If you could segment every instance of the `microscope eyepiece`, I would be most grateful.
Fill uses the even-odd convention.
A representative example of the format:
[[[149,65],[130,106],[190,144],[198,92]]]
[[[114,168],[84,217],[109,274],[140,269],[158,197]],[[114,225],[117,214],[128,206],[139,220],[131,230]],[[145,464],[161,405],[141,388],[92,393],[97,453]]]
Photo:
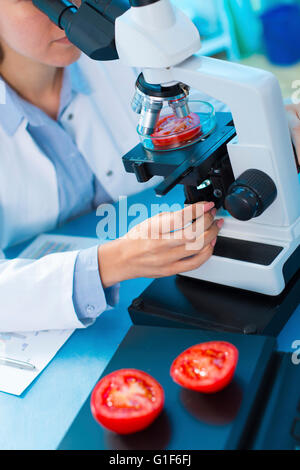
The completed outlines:
[[[48,16],[51,21],[65,31],[66,35],[71,42],[92,59],[104,61],[109,60],[114,60],[119,58],[115,42],[115,25],[116,19],[129,9],[129,4],[128,0],[95,0],[83,0],[78,8],[71,2],[67,0],[33,0],[33,4],[44,13]]]
[[[50,20],[58,26],[63,29],[61,22],[63,15],[70,9],[69,13],[76,13],[77,7],[71,2],[67,0],[33,0],[33,4],[44,13],[48,16]]]

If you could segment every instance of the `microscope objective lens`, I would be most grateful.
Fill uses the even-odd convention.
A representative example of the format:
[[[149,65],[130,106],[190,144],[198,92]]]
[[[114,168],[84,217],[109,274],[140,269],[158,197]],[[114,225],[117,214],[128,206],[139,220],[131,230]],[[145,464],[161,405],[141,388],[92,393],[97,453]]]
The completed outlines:
[[[204,139],[214,131],[216,125],[215,110],[211,104],[201,101],[189,101],[186,97],[178,99],[161,101],[144,102],[142,108],[137,129],[141,142],[145,148],[151,150],[168,151],[176,149],[184,148]]]

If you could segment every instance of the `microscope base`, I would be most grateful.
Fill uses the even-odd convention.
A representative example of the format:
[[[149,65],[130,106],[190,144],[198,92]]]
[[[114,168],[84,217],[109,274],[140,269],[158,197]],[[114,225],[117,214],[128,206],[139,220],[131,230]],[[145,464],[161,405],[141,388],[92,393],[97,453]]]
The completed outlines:
[[[132,303],[128,310],[134,325],[140,325],[183,328],[192,328],[216,331],[225,331],[246,334],[256,334],[276,337],[300,304],[300,271],[298,271],[281,295],[274,297],[267,296],[230,287],[223,286],[204,281],[178,276],[156,280],[136,299]]]
[[[263,243],[256,234],[250,235],[248,239],[240,240],[238,232],[234,233],[234,222],[231,217],[225,217],[225,227],[222,231],[222,236],[218,237],[213,256],[203,265],[197,269],[190,272],[185,273],[184,276],[203,281],[212,282],[217,285],[221,285],[252,292],[256,295],[257,293],[268,296],[278,297],[285,289],[287,285],[296,274],[299,269],[300,263],[300,246],[296,247],[296,241],[299,244],[300,239],[294,240],[290,244],[283,242],[279,245],[271,245],[266,238]],[[300,219],[294,227],[295,234],[300,230]],[[247,229],[245,225],[245,233]]]

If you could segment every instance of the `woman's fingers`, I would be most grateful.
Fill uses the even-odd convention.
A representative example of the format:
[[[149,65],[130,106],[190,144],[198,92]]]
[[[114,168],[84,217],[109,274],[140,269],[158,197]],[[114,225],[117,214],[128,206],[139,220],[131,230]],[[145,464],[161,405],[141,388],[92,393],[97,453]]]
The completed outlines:
[[[181,260],[173,264],[173,265],[170,269],[170,275],[174,275],[179,273],[183,273],[187,272],[192,271],[198,268],[206,262],[207,262],[212,255],[214,249],[211,244],[209,244],[195,256]]]
[[[137,277],[148,277],[155,278],[169,276],[176,274],[193,270],[197,268],[208,260],[213,253],[216,240],[219,232],[222,227],[224,220],[215,221],[216,209],[211,209],[212,205],[201,204],[200,212],[194,209],[189,215],[190,227],[186,227],[178,231],[179,239],[175,238],[176,232],[159,233],[157,237],[153,236],[153,232],[148,233],[149,227],[149,220],[142,223],[131,230],[126,236],[119,240],[122,249],[119,255],[121,267],[121,279],[131,279]],[[185,229],[190,228],[191,232],[188,237]],[[156,225],[159,217],[154,217]]]
[[[197,219],[191,224],[183,229],[172,233],[172,238],[180,244],[185,244],[191,242],[196,242],[199,238],[203,237],[205,232],[209,230],[214,223],[216,214],[216,210],[215,208],[208,212],[207,212],[201,217]]]
[[[198,255],[200,251],[204,249],[209,245],[214,248],[217,237],[224,223],[223,218],[218,221],[214,222],[210,229],[205,232],[197,239],[193,242],[189,242],[184,245],[177,246],[163,252],[161,260],[163,265],[167,266],[182,260]]]
[[[214,222],[209,229],[205,231],[202,235],[193,242],[190,242],[186,244],[186,251],[189,252],[193,251],[195,255],[199,250],[201,250],[204,248],[208,245],[210,245],[214,248],[216,240],[217,237],[224,224],[224,219],[220,219],[220,220]]]
[[[200,202],[194,204],[188,205],[181,210],[173,212],[169,212],[161,214],[159,214],[157,222],[159,223],[159,230],[161,234],[177,231],[182,229],[196,220],[203,217],[204,214],[210,211],[214,208],[214,202]]]
[[[212,224],[216,211],[212,212],[214,206],[213,202],[202,202],[187,206],[183,209],[173,212],[164,212],[146,220],[132,229],[126,234],[125,238],[140,239],[148,239],[157,240],[162,239],[169,240],[173,239],[177,241],[175,244],[185,243],[185,238],[188,240],[196,238]]]

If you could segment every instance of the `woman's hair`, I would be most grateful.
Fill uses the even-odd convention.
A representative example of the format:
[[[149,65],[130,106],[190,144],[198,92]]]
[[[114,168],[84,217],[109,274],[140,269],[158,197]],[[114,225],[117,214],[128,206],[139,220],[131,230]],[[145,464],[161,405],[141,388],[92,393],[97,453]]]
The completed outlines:
[[[1,43],[0,46],[0,65],[3,60],[4,58],[3,50],[1,46]]]

